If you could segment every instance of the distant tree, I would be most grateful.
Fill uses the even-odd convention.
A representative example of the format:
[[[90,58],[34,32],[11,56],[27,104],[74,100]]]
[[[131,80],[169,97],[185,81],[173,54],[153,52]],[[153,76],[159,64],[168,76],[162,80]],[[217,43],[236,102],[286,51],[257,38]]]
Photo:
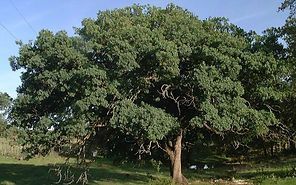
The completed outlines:
[[[46,154],[51,148],[60,146],[76,138],[81,147],[77,153],[82,156],[87,141],[97,137],[103,127],[113,128],[127,137],[136,140],[140,147],[139,152],[148,153],[154,145],[167,153],[171,162],[171,175],[174,181],[181,184],[187,184],[187,179],[182,175],[181,155],[184,135],[199,129],[207,130],[221,137],[230,133],[255,137],[266,134],[269,126],[279,123],[266,101],[279,95],[276,87],[281,80],[278,70],[278,61],[274,56],[260,49],[252,49],[252,43],[243,30],[229,23],[224,19],[217,18],[201,21],[191,13],[172,4],[163,9],[147,6],[134,6],[116,10],[99,12],[96,19],[85,19],[82,23],[83,27],[77,30],[78,36],[70,37],[64,32],[53,33],[46,30],[42,30],[34,43],[20,44],[19,57],[10,57],[13,70],[22,69],[22,84],[18,89],[18,96],[14,103],[11,115],[15,124],[26,132],[24,145],[32,155],[39,153]]]
[[[0,136],[4,136],[3,135],[7,127],[6,116],[8,112],[11,105],[11,99],[7,93],[4,93],[0,92]]]
[[[3,136],[6,129],[6,124],[4,119],[3,116],[0,116],[0,136]]]
[[[7,109],[11,104],[11,100],[10,96],[6,93],[4,93],[0,92],[0,110],[3,111]]]

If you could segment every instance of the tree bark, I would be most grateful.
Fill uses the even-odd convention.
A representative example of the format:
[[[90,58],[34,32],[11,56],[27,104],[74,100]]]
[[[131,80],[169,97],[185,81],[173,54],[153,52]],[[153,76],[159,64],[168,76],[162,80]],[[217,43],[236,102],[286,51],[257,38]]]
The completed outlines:
[[[182,171],[181,157],[182,149],[182,132],[181,130],[179,134],[176,138],[176,142],[175,140],[174,146],[168,146],[167,144],[166,149],[168,155],[169,155],[171,163],[170,172],[170,174],[174,182],[174,183],[182,185],[187,185],[188,183],[187,179],[183,176]]]

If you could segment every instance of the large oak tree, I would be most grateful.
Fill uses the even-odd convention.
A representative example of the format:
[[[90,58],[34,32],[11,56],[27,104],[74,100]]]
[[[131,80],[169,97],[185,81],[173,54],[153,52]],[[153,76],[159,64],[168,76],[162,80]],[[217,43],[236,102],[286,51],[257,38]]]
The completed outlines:
[[[84,19],[81,28],[77,29],[77,35],[70,37],[63,31],[55,34],[47,30],[41,31],[34,42],[20,45],[19,56],[11,58],[13,70],[22,69],[22,84],[18,89],[18,95],[11,115],[15,120],[14,124],[26,131],[25,145],[32,155],[38,153],[46,153],[53,147],[69,142],[73,138],[79,138],[84,142],[98,135],[100,127],[111,127],[140,142],[154,144],[166,152],[171,162],[171,175],[174,181],[181,184],[187,184],[186,178],[182,175],[181,154],[184,134],[197,128],[206,129],[218,135],[230,133],[255,136],[267,133],[269,126],[278,122],[269,106],[264,106],[268,100],[279,97],[276,87],[281,81],[278,71],[278,62],[272,54],[259,49],[254,49],[253,40],[241,29],[222,19],[199,20],[198,17],[187,11],[170,4],[164,9],[147,6],[134,6],[116,10],[99,12],[96,19]]]

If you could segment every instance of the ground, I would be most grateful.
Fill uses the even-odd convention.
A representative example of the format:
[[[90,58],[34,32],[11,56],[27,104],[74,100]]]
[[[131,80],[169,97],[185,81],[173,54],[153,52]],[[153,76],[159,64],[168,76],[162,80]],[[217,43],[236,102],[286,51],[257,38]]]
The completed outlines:
[[[295,169],[296,163],[296,158],[283,158],[276,160],[266,161],[259,163],[251,162],[246,165],[232,164],[232,165],[216,167],[206,170],[184,170],[185,176],[188,177],[190,184],[195,185],[208,185],[212,184],[223,185],[239,185],[256,184],[269,185],[273,184],[282,185],[296,185],[296,173]],[[170,180],[168,176],[168,170],[164,167],[156,168],[152,166],[142,166],[132,165],[127,163],[114,165],[110,160],[100,158],[92,165],[89,171],[90,185],[122,185],[142,185],[146,184],[155,185],[165,185],[169,184]],[[20,160],[8,157],[0,157],[0,185],[41,185],[53,184],[56,179],[48,173],[54,164],[60,164],[64,162],[64,159],[58,156],[52,156],[35,158],[28,161],[24,160]]]

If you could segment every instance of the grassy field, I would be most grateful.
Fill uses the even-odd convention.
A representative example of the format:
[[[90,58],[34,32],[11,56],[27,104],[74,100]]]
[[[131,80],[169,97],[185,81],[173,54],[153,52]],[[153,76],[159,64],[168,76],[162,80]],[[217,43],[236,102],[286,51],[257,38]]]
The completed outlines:
[[[277,161],[273,160],[262,163],[250,163],[247,165],[235,165],[223,166],[207,170],[186,170],[184,171],[186,178],[187,176],[191,185],[208,185],[212,184],[223,185],[231,185],[254,184],[271,185],[275,184],[280,185],[296,185],[296,173],[295,169],[296,163],[296,159],[290,158],[285,158]],[[163,185],[170,184],[170,180],[168,176],[168,170],[162,166],[160,170],[152,167],[136,167],[130,164],[126,164],[117,166],[108,160],[104,159],[99,159],[91,165],[89,172],[89,184],[94,185],[140,185],[144,184],[159,185]],[[28,161],[13,159],[15,158],[0,157],[0,185],[41,185],[54,184],[56,178],[48,173],[53,164],[57,163],[62,164],[65,160],[58,156],[50,156],[45,158],[41,157],[32,159]]]

